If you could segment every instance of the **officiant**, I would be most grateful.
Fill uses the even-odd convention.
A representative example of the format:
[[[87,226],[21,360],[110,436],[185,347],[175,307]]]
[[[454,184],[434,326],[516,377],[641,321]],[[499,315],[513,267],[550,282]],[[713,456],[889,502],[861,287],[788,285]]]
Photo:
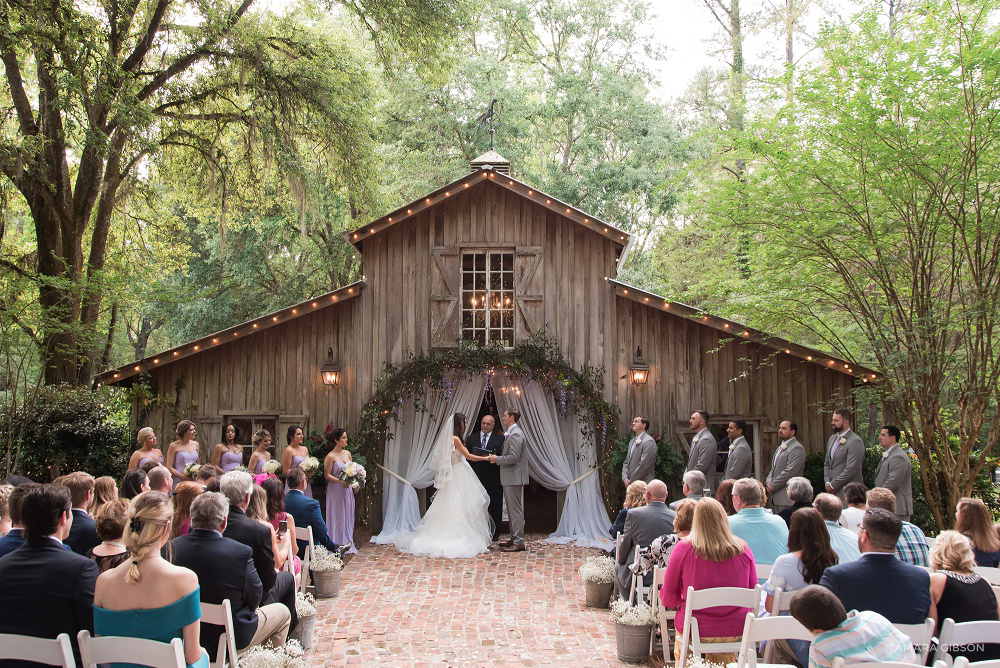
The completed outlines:
[[[493,522],[493,541],[497,540],[499,536],[502,517],[503,491],[500,481],[499,467],[488,462],[469,462],[490,497],[489,514]],[[473,432],[466,441],[466,447],[470,453],[480,455],[501,454],[503,450],[504,439],[503,435],[495,430],[495,418],[487,413],[481,420],[481,429],[479,433]]]

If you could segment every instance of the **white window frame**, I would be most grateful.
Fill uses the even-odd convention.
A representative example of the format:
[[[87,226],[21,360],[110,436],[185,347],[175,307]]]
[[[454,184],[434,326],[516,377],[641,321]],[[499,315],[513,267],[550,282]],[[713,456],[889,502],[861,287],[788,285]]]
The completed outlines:
[[[484,331],[484,342],[487,346],[496,341],[507,341],[506,349],[512,348],[516,342],[515,312],[516,304],[515,285],[516,277],[514,268],[516,255],[514,248],[494,249],[476,248],[462,249],[460,265],[461,277],[460,289],[461,311],[461,341],[478,341],[476,334]],[[491,298],[495,292],[490,287],[492,278],[495,272],[492,268],[492,256],[509,256],[509,269],[501,268],[501,296],[498,298],[504,301],[499,308],[501,323],[498,327],[491,324],[492,314],[497,308]],[[475,288],[475,277],[472,289],[466,288],[466,276],[465,261],[467,256],[485,256],[485,271],[479,272],[473,268],[473,276],[478,273],[485,273],[485,290]],[[466,325],[466,315],[481,309],[479,300],[486,300],[486,304],[483,327],[479,327],[474,324],[471,328]],[[502,322],[504,312],[510,313],[509,326],[505,327]],[[509,288],[504,286],[504,277],[509,277]]]

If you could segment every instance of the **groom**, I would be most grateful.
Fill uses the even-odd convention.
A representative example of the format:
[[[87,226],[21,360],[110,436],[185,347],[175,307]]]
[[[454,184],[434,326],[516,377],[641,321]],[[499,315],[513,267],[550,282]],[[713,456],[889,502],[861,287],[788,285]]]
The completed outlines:
[[[501,483],[503,487],[503,496],[507,506],[511,536],[509,541],[499,544],[503,552],[516,552],[525,551],[523,495],[523,485],[528,484],[528,474],[524,435],[517,423],[520,417],[519,410],[504,410],[500,420],[505,429],[505,437],[502,456],[490,455],[490,462],[499,465]]]

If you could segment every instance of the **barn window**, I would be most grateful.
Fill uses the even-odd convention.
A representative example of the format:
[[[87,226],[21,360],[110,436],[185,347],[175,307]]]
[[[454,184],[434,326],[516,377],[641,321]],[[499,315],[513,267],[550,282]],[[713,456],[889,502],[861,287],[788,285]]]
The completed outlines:
[[[475,341],[481,346],[492,344],[508,347],[514,346],[514,252],[465,252],[462,257],[462,340]]]

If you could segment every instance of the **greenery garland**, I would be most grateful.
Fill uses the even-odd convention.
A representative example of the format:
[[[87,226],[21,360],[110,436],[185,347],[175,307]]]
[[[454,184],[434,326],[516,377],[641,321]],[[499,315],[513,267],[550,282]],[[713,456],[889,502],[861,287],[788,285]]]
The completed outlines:
[[[355,446],[368,461],[383,463],[384,445],[392,436],[388,429],[389,421],[399,415],[407,398],[414,398],[417,410],[427,410],[424,401],[427,390],[444,391],[449,398],[454,381],[490,371],[501,371],[522,382],[539,382],[554,398],[563,417],[571,413],[581,416],[584,436],[596,444],[599,466],[606,462],[615,446],[619,408],[603,399],[604,369],[588,367],[578,371],[567,363],[555,339],[542,332],[510,349],[469,345],[416,357],[408,350],[401,364],[387,364],[372,397],[362,410],[359,428],[353,439]],[[374,468],[369,473],[368,493],[373,496],[380,494],[381,470]],[[603,478],[609,470],[602,465],[602,485],[607,489],[607,482]]]

